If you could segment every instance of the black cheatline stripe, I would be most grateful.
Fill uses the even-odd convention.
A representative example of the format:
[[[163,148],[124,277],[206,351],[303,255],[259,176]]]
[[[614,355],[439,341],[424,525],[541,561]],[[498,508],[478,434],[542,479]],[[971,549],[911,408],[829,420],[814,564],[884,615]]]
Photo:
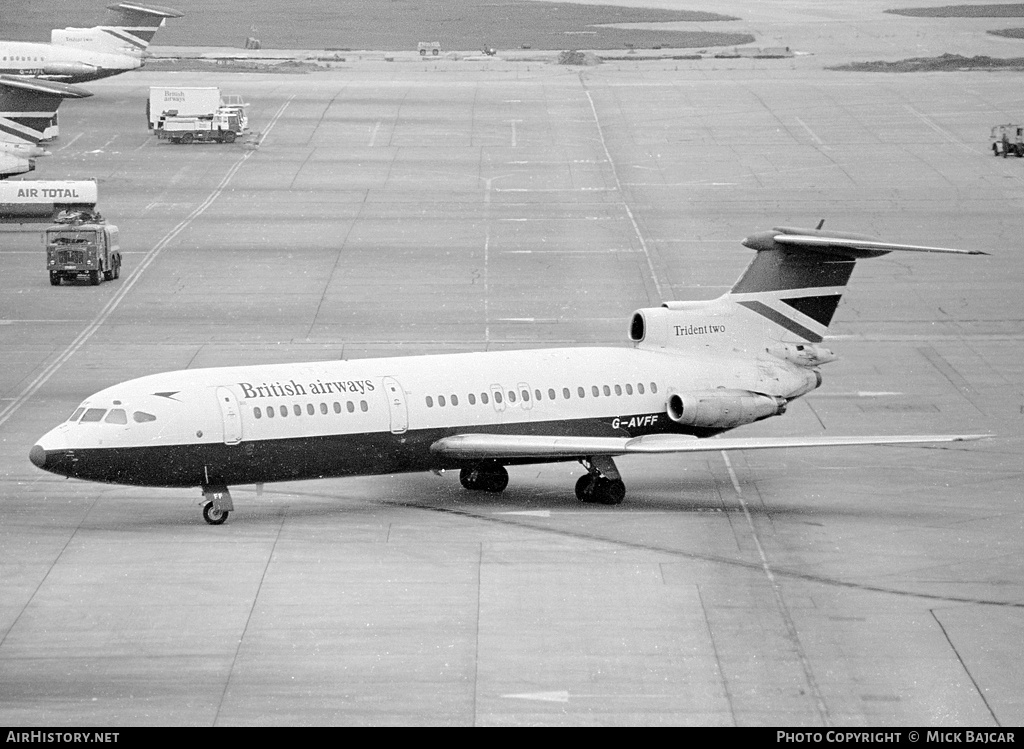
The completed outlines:
[[[824,338],[768,306],[760,302],[754,301],[739,301],[737,303],[764,317],[787,330],[812,342],[821,342]]]
[[[819,323],[828,327],[842,295],[835,294],[782,299],[785,303]]]

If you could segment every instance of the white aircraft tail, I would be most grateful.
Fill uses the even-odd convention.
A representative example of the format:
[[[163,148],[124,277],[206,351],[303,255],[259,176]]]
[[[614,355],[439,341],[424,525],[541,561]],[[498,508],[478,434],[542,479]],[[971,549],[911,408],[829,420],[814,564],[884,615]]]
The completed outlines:
[[[54,29],[51,33],[51,44],[69,46],[96,52],[121,54],[141,58],[158,30],[167,18],[179,18],[184,14],[173,9],[148,3],[123,2],[107,6],[112,13],[111,24],[87,28],[76,28]]]
[[[57,82],[28,78],[0,75],[0,142],[15,144],[38,144],[52,120],[61,101],[66,98],[83,98],[93,95],[82,88]]]
[[[821,224],[815,229],[783,227],[749,236],[742,244],[758,252],[730,292],[714,300],[690,302],[667,302],[660,308],[639,310],[633,316],[629,336],[639,347],[724,354],[737,353],[751,354],[765,350],[805,366],[815,366],[835,358],[829,350],[817,346],[824,338],[857,260],[881,256],[894,251],[977,254],[985,252],[889,243],[865,235],[822,231]]]

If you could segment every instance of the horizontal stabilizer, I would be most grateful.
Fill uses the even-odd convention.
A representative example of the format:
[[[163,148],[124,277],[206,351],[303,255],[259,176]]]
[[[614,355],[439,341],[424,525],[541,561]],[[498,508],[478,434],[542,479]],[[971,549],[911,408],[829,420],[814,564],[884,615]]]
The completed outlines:
[[[464,460],[541,459],[574,459],[587,457],[638,454],[705,452],[736,450],[902,444],[943,443],[979,440],[993,436],[988,434],[962,435],[857,436],[847,437],[761,438],[700,438],[677,435],[654,435],[632,438],[573,437],[533,435],[461,434],[439,440],[431,445],[431,451],[449,458]]]
[[[890,243],[872,240],[812,235],[786,234],[775,234],[773,240],[779,244],[792,247],[817,248],[827,250],[844,249],[888,252],[893,251],[902,251],[957,254],[978,255],[988,255],[989,253],[976,250],[969,250]]]

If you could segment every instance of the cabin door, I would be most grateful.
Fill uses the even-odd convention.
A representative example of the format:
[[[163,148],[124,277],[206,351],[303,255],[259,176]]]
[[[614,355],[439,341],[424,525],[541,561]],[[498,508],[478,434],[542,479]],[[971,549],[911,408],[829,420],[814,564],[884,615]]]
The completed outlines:
[[[223,440],[226,445],[237,445],[242,439],[242,425],[238,403],[234,394],[227,387],[218,387],[215,392],[222,415],[223,427]]]
[[[393,377],[383,377],[383,383],[384,389],[388,399],[390,415],[390,426],[392,434],[404,434],[408,429],[408,409],[404,389]]]

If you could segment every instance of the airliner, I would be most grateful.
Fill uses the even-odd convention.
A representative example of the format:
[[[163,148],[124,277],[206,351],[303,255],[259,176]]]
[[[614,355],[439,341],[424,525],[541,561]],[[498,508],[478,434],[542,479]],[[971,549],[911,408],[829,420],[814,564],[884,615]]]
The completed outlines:
[[[465,489],[496,493],[507,487],[510,465],[577,461],[586,469],[574,488],[580,501],[614,505],[624,501],[625,487],[613,458],[627,455],[797,447],[958,442],[989,435],[939,435],[776,438],[726,438],[718,436],[738,427],[783,414],[790,402],[822,385],[820,367],[837,357],[821,344],[857,260],[898,252],[981,254],[985,252],[887,243],[865,235],[822,231],[820,223],[814,230],[782,227],[752,235],[742,242],[757,253],[731,291],[713,300],[672,302],[633,312],[628,331],[630,346],[559,348],[194,369],[145,376],[105,388],[83,401],[67,420],[40,438],[28,455],[35,466],[62,476],[131,486],[201,487],[204,519],[217,526],[234,510],[230,485],[408,472],[458,470]]]
[[[90,92],[78,87],[58,82],[19,78],[0,75],[0,179],[33,171],[36,157],[49,155],[48,151],[39,145],[62,100],[66,98],[83,98],[91,96]]]
[[[50,43],[0,41],[0,74],[42,78],[70,83],[79,83],[107,77],[142,67],[148,46],[157,31],[167,19],[182,17],[182,13],[172,9],[146,3],[122,2],[106,7],[114,13],[114,25],[79,28],[52,29]]]

